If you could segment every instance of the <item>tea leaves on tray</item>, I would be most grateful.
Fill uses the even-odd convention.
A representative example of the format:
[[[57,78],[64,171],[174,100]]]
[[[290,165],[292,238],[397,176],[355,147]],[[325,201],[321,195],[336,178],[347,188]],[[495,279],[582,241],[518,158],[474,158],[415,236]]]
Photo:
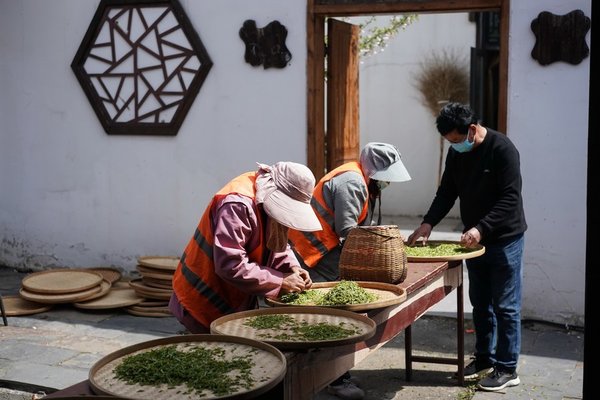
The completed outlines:
[[[297,293],[291,293],[283,295],[279,298],[280,301],[288,304],[299,305],[338,306],[340,305],[363,304],[374,302],[378,300],[378,295],[369,292],[354,281],[348,281],[342,280],[326,292],[314,289],[309,289],[305,291]]]
[[[268,315],[263,315],[252,318],[245,322],[244,325],[249,326],[255,329],[284,329],[290,326],[294,326],[296,322],[292,316],[285,314],[266,314]]]
[[[404,249],[407,256],[418,257],[445,257],[463,254],[478,250],[475,248],[468,248],[456,243],[428,243],[424,245],[405,246]]]
[[[294,332],[299,336],[308,341],[329,340],[342,339],[360,333],[360,331],[353,324],[346,324],[342,322],[337,325],[328,324],[328,323],[321,322],[316,324],[310,324],[306,323],[294,328]],[[347,327],[346,325],[351,325]]]
[[[243,356],[237,356],[226,359],[224,349],[219,347],[210,349],[199,347],[194,348],[189,351],[179,351],[175,345],[171,345],[136,354],[124,358],[123,362],[114,368],[115,377],[130,384],[157,386],[164,384],[170,387],[185,385],[190,389],[190,394],[193,390],[200,396],[206,395],[205,390],[219,396],[230,394],[242,388],[250,389],[255,382],[250,372],[253,365],[251,354]]]
[[[360,328],[350,323],[341,322],[337,324],[332,324],[325,322],[320,322],[312,324],[305,321],[300,321],[287,314],[267,314],[254,317],[248,319],[244,324],[257,330],[263,330],[256,336],[268,339],[273,339],[285,341],[307,341],[334,340],[346,338],[361,332]]]
[[[314,304],[314,305],[318,304],[323,294],[320,290],[309,289],[304,291],[285,294],[280,296],[279,300],[284,303],[298,305]]]

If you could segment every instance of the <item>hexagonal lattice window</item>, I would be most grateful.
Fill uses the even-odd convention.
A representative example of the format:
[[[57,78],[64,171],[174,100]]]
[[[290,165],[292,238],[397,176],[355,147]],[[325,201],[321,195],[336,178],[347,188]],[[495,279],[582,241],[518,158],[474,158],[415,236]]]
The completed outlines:
[[[137,2],[129,0],[102,0],[73,61],[71,66],[107,134],[139,134],[176,135],[192,103],[212,66],[212,62],[195,30],[177,0],[145,0]]]

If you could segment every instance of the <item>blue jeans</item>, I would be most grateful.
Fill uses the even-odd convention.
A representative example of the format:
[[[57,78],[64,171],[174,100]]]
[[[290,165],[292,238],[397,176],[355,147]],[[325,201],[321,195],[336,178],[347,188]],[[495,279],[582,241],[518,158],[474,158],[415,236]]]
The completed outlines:
[[[495,366],[499,370],[513,373],[516,369],[521,345],[521,305],[522,283],[522,260],[524,245],[524,235],[522,234],[486,246],[485,253],[478,257],[466,260],[469,280],[469,296],[473,309],[473,320],[476,338],[475,347],[475,357],[479,364],[487,364]]]

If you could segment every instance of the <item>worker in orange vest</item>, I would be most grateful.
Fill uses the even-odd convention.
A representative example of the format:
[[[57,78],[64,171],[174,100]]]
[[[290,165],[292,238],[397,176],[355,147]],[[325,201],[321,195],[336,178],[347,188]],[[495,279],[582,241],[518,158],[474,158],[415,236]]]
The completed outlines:
[[[310,273],[312,280],[316,282],[339,280],[338,266],[343,242],[351,229],[360,225],[374,225],[373,217],[376,203],[380,203],[381,191],[392,182],[401,182],[411,180],[410,176],[401,160],[400,154],[395,146],[386,143],[370,142],[361,151],[359,161],[348,162],[336,168],[324,176],[315,187],[311,203],[324,229],[317,232],[302,232],[298,230],[290,230],[289,238],[294,250]],[[381,225],[381,215],[379,211],[377,225]]]
[[[282,294],[302,291],[311,287],[312,282],[307,271],[301,267],[289,245],[287,236],[289,228],[304,231],[316,231],[321,229],[321,225],[310,204],[316,178],[306,166],[291,162],[279,162],[271,166],[259,164],[257,171],[247,172],[233,179],[216,193],[205,210],[193,236],[187,244],[173,277],[173,294],[169,303],[170,312],[192,333],[209,333],[212,321],[226,314],[257,308],[259,296],[277,297]]]
[[[344,240],[352,228],[361,225],[372,225],[376,202],[381,205],[380,193],[391,182],[401,182],[411,180],[410,176],[401,160],[400,154],[396,147],[388,143],[370,142],[361,151],[359,161],[348,162],[334,169],[323,177],[315,187],[311,203],[324,229],[315,232],[290,230],[288,236],[294,250],[304,268],[308,270],[312,280],[318,282],[339,280],[339,261]],[[364,396],[364,391],[359,387],[356,379],[347,372],[328,386],[328,392],[346,400],[361,400]],[[381,225],[381,214],[380,210],[377,225]]]

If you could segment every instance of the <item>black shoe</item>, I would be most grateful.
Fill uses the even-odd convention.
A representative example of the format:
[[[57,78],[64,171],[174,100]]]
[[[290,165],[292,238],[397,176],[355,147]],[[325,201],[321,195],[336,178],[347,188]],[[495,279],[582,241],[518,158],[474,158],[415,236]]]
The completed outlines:
[[[489,364],[482,364],[481,362],[477,362],[477,360],[474,360],[468,364],[464,369],[464,377],[463,379],[467,381],[478,380],[483,378],[490,374],[493,370],[493,366]]]
[[[511,373],[495,369],[494,372],[482,380],[477,385],[479,389],[487,391],[496,391],[501,390],[507,387],[516,386],[520,384],[520,380],[516,372]]]
[[[349,379],[344,379],[342,383],[328,385],[327,389],[328,393],[336,396],[341,399],[346,400],[362,400],[365,395],[364,391],[351,382]]]

